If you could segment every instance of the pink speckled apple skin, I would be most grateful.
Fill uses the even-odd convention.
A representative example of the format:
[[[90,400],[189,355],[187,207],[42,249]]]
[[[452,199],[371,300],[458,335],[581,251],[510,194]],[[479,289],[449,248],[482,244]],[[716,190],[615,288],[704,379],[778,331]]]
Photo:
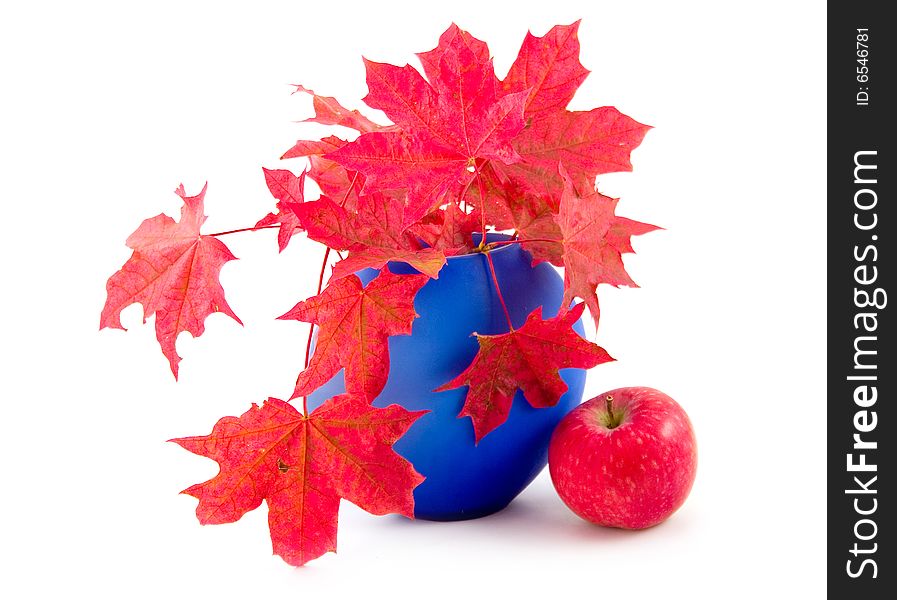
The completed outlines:
[[[557,426],[549,447],[549,470],[554,485],[563,502],[583,519],[600,525],[628,529],[643,529],[661,523],[680,507],[688,496],[695,478],[697,463],[696,441],[690,420],[682,408],[669,396],[653,388],[630,387],[616,389],[597,396],[574,409]],[[607,411],[605,397],[613,396],[613,407],[624,411],[622,423],[610,430],[601,423]]]

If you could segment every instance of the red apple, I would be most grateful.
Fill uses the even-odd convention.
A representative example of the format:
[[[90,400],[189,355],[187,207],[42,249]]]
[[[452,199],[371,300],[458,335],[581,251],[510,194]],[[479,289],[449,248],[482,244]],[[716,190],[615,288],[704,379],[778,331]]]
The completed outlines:
[[[549,470],[556,490],[566,505],[585,520],[601,525],[629,529],[643,529],[662,522],[681,506],[690,492],[695,477],[697,461],[696,441],[688,416],[672,398],[655,389],[644,387],[628,387],[609,391],[583,403],[568,414],[558,425],[551,440],[549,451]]]

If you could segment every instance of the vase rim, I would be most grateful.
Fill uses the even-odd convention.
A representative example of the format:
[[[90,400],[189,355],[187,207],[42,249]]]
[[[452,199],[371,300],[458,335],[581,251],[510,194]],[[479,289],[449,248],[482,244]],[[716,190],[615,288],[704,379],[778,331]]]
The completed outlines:
[[[487,235],[487,240],[490,244],[493,241],[504,241],[512,239],[511,234],[493,232],[489,232]],[[447,256],[445,260],[450,261],[460,259],[469,259],[475,257],[482,256],[484,252],[469,252],[471,253]],[[520,246],[520,244],[509,244],[490,250],[490,253],[496,253],[503,252],[515,246]],[[479,243],[479,241],[482,237],[482,233],[472,233],[474,242]]]

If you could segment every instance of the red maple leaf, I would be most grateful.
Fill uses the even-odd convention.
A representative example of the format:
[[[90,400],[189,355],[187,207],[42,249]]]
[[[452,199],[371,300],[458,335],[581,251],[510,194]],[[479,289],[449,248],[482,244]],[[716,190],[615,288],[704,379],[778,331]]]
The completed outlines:
[[[322,293],[299,303],[280,318],[318,324],[316,347],[308,366],[298,377],[292,398],[307,395],[325,383],[342,368],[345,368],[345,387],[348,392],[373,400],[385,386],[389,370],[388,337],[392,335],[409,335],[416,315],[412,299],[429,278],[425,275],[397,275],[384,268],[365,288],[355,274],[330,282]]]
[[[621,254],[633,252],[630,240],[632,235],[638,235],[660,229],[656,226],[616,216],[615,211],[618,200],[593,191],[584,196],[578,194],[571,179],[561,168],[565,183],[558,220],[563,250],[562,259],[565,276],[565,291],[563,304],[569,304],[576,297],[584,299],[597,326],[600,313],[596,291],[597,285],[601,283],[638,287],[625,270]]]
[[[520,160],[504,161],[479,159],[475,166],[482,179],[464,192],[467,201],[478,207],[486,206],[487,221],[499,229],[514,228],[525,235],[536,233],[542,238],[547,230],[555,229],[548,208],[556,215],[563,184],[557,169],[558,162],[564,166],[582,190],[593,190],[596,175],[608,172],[631,170],[630,153],[641,141],[649,127],[640,124],[609,106],[585,112],[566,111],[567,105],[588,73],[579,60],[578,22],[571,25],[554,27],[543,37],[527,34],[517,58],[499,87],[506,93],[527,93],[524,109],[525,129],[513,137],[512,146]],[[488,61],[488,47],[454,26],[444,33],[437,48],[420,56],[429,78],[436,79],[435,63],[445,55],[466,49],[481,61]],[[535,202],[531,207],[524,206],[519,193],[530,192]],[[450,189],[453,194],[466,189],[462,181]],[[548,245],[543,247],[547,254],[554,254]],[[545,258],[558,265],[558,257]],[[484,191],[486,199],[479,197]]]
[[[504,90],[511,92],[528,90],[529,94],[525,106],[524,116],[528,120],[535,120],[553,115],[564,110],[589,72],[579,61],[580,46],[577,35],[580,21],[567,26],[556,25],[544,37],[535,37],[528,31],[516,58],[502,84]]]
[[[532,189],[556,194],[563,183],[556,168],[559,162],[565,167],[579,189],[589,191],[594,189],[596,176],[605,173],[631,170],[630,154],[641,142],[650,127],[639,123],[612,107],[602,107],[587,111],[561,111],[532,122],[514,141],[514,147],[523,159],[517,164],[500,167],[510,176],[529,183]]]
[[[410,64],[401,67],[365,60],[369,93],[364,100],[369,106],[383,110],[402,131],[369,133],[327,155],[348,169],[360,171],[366,176],[366,186],[377,188],[406,188],[409,194],[403,223],[410,226],[437,205],[445,192],[472,179],[477,159],[488,159],[510,164],[520,160],[511,143],[524,126],[522,106],[529,92],[500,93],[491,60],[472,50],[458,35],[454,37],[459,41],[441,49],[438,59],[438,77],[434,72],[429,83]]]
[[[495,164],[496,169],[509,177],[527,185],[535,192],[559,196],[564,183],[556,170],[560,161],[582,190],[594,190],[595,176],[604,173],[631,170],[630,153],[641,141],[649,128],[620,113],[612,107],[603,107],[588,111],[567,111],[566,107],[589,72],[579,61],[578,21],[568,26],[554,26],[545,36],[537,37],[528,32],[515,61],[500,86],[507,92],[529,91],[523,112],[528,125],[512,143],[521,160],[513,164]]]
[[[196,196],[187,196],[182,184],[175,192],[185,201],[178,222],[163,214],[145,220],[125,243],[134,251],[122,268],[110,277],[107,283],[107,299],[101,314],[100,327],[123,329],[119,316],[123,309],[135,302],[143,305],[144,321],[154,313],[156,335],[164,355],[168,358],[173,375],[177,378],[180,359],[176,351],[176,338],[183,330],[198,338],[204,331],[204,320],[210,313],[221,312],[242,323],[228,305],[218,278],[223,264],[236,258],[222,242],[215,237],[199,234],[205,219],[203,202],[207,186]]]
[[[376,193],[358,197],[356,213],[349,212],[326,196],[296,208],[298,215],[310,238],[337,250],[349,251],[349,257],[334,264],[333,278],[341,278],[365,268],[381,268],[389,261],[404,262],[430,277],[435,278],[445,263],[445,255],[437,248],[422,248],[415,238],[403,229],[403,201]]]
[[[454,379],[434,391],[443,391],[469,385],[464,407],[458,417],[471,416],[477,442],[507,420],[517,388],[521,389],[527,402],[535,408],[555,406],[567,387],[557,372],[561,368],[590,368],[613,359],[599,346],[580,337],[572,328],[583,312],[584,305],[580,304],[565,313],[547,320],[542,320],[540,307],[531,313],[522,327],[503,334],[493,335],[476,335],[480,348],[471,365]]]
[[[209,435],[181,438],[171,440],[191,452],[217,461],[221,470],[213,479],[190,487],[181,492],[198,498],[196,513],[202,525],[234,522],[265,501],[268,507],[268,521],[274,552],[291,565],[299,566],[328,552],[335,552],[340,498],[345,498],[368,512],[378,515],[397,513],[413,518],[413,489],[424,480],[409,462],[394,452],[391,447],[425,411],[411,412],[397,405],[376,409],[363,399],[349,395],[341,395],[330,399],[306,417],[288,403],[270,397],[262,406],[254,405],[240,417],[226,417],[219,420]]]
[[[277,213],[270,213],[256,223],[255,227],[262,227],[279,224],[278,238],[279,250],[283,251],[294,234],[302,229],[298,218],[295,209],[304,202],[304,193],[306,170],[297,177],[290,170],[270,170],[263,168],[266,184],[272,194],[277,201]]]

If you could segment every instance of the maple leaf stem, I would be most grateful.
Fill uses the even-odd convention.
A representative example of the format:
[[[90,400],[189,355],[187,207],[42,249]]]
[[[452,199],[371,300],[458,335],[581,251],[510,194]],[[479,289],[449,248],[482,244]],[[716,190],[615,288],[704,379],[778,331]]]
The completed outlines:
[[[323,282],[329,257],[331,250],[330,246],[326,248],[319,276],[316,295],[320,295],[323,288]],[[306,345],[304,363],[304,369],[308,368],[314,329],[314,324],[312,323],[309,327],[309,331]],[[303,414],[308,415],[307,402],[307,396],[303,396]]]
[[[351,181],[349,186],[339,204],[340,208],[344,206],[350,194],[355,187],[359,174],[360,173],[356,171]]]
[[[493,242],[488,245],[490,248],[503,246],[512,244],[533,243],[539,242],[544,243],[554,243],[563,244],[562,240],[542,238],[529,238],[525,239],[504,240]]]
[[[271,225],[259,226],[243,228],[220,232],[209,234],[204,234],[210,237],[214,237],[237,233],[245,232],[250,231],[254,231],[266,229],[279,228],[280,224]]]
[[[479,166],[476,166],[476,178],[480,195],[480,203],[482,204],[481,215],[481,222],[482,236],[480,244],[480,248],[485,247],[487,238],[486,211],[486,202],[485,189],[480,172]],[[493,270],[493,278],[495,277],[494,268]],[[499,292],[499,297],[501,298],[500,290]],[[489,260],[491,266],[491,257]],[[496,289],[498,286],[496,281],[496,283]]]
[[[488,251],[483,253],[486,257],[499,300],[503,309],[508,325],[509,331],[514,332],[514,327],[509,312],[501,292],[493,261],[489,252]]]
[[[474,180],[472,178],[465,186],[458,198],[458,204],[460,208],[463,202],[463,208],[466,212],[467,203],[466,199],[466,195],[468,191]]]

